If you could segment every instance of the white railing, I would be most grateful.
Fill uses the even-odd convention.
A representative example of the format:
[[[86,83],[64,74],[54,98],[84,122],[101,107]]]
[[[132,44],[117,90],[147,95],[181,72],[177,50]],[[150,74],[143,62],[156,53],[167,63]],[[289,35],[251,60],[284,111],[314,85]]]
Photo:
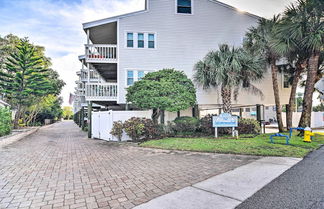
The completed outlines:
[[[87,72],[85,69],[81,70],[81,75],[80,73],[81,79],[83,82],[87,81],[88,77],[87,79]]]
[[[99,73],[98,73],[94,70],[90,70],[90,80],[92,81],[97,80],[98,82],[100,78]]]
[[[100,80],[100,76],[98,72],[92,69],[90,69],[90,81],[93,82],[99,82]],[[81,81],[86,82],[88,81],[88,71],[87,69],[83,69],[82,71],[81,69]]]
[[[85,50],[86,58],[88,62],[97,62],[112,63],[116,63],[117,61],[117,45],[113,45],[97,44],[86,44],[85,46]]]
[[[97,100],[100,101],[116,101],[117,99],[117,84],[115,83],[94,83],[92,84],[90,83],[86,84],[86,99],[89,101]]]

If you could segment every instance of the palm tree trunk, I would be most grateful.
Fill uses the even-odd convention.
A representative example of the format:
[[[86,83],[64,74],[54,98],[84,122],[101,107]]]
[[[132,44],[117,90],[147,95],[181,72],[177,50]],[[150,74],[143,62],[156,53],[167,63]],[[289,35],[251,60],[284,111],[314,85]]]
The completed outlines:
[[[223,103],[223,112],[226,113],[231,113],[231,88],[226,86],[222,86],[221,89],[221,95]]]
[[[316,79],[318,66],[319,58],[319,54],[318,52],[314,52],[310,58],[309,61],[308,66],[307,77],[304,95],[303,102],[303,109],[299,124],[300,127],[309,127],[312,125],[311,124],[312,102],[313,98],[314,87]]]
[[[279,132],[283,132],[284,130],[282,119],[282,108],[280,102],[279,88],[278,81],[278,69],[275,63],[275,62],[274,58],[271,62],[271,69],[272,79],[274,95],[275,102],[276,108],[276,117],[277,119]]]
[[[288,130],[293,127],[292,122],[293,114],[295,107],[296,104],[295,104],[297,88],[300,78],[300,76],[303,70],[305,65],[305,61],[302,63],[297,62],[296,67],[296,71],[294,75],[293,81],[291,87],[291,91],[289,100],[289,104],[287,105],[286,112],[286,118],[287,128]]]

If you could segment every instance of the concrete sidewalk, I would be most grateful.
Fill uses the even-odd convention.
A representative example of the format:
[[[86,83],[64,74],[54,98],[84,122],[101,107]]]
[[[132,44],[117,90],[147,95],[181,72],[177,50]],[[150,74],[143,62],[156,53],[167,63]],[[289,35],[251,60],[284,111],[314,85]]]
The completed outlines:
[[[229,209],[234,208],[249,197],[283,173],[302,159],[300,158],[265,157],[256,161],[227,172],[208,179],[199,183],[192,185],[171,193],[161,196],[141,205],[134,208],[136,209],[198,209]]]

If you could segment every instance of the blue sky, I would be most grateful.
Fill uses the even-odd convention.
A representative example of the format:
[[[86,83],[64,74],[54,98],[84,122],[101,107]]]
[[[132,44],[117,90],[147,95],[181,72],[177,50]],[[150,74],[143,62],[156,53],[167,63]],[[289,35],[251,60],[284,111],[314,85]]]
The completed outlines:
[[[0,36],[4,36],[10,33],[23,37],[28,37],[35,44],[44,46],[46,49],[46,55],[52,58],[53,68],[59,72],[61,76],[67,84],[63,89],[62,94],[64,101],[64,105],[69,105],[67,104],[69,94],[74,92],[75,81],[77,78],[75,72],[79,70],[81,65],[76,57],[84,53],[83,45],[86,41],[86,36],[82,28],[82,23],[130,12],[143,9],[144,7],[144,0],[0,0]],[[269,17],[283,10],[292,0],[221,0],[224,2],[242,10],[256,14],[260,16]]]

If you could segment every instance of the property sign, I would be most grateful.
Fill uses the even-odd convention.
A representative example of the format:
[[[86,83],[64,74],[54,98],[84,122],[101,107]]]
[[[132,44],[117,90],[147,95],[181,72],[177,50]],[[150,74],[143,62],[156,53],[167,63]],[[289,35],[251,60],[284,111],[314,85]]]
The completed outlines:
[[[231,114],[227,113],[223,113],[218,116],[213,116],[213,127],[217,128],[218,127],[237,127],[238,125],[238,117],[236,116],[232,116]]]

